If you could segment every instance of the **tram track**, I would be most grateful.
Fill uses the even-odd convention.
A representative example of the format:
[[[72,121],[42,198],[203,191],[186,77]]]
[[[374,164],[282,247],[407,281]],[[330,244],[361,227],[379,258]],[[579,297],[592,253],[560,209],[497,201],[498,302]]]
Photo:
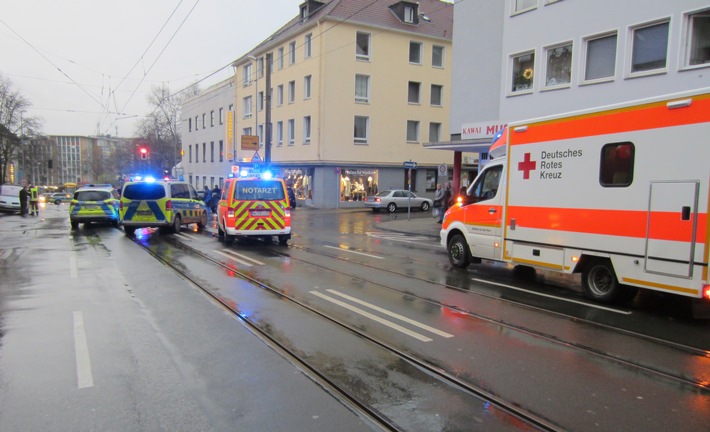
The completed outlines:
[[[281,290],[257,279],[248,273],[234,268],[174,238],[165,237],[161,239],[216,265],[255,285],[279,297],[348,331],[397,357],[454,388],[464,393],[480,399],[482,403],[494,405],[499,411],[514,418],[516,423],[524,425],[523,430],[562,431],[562,428],[550,421],[537,415],[482,388],[465,381],[394,346],[378,339],[351,325],[309,305],[298,299],[286,294]],[[392,431],[402,431],[400,427],[371,407],[361,401],[305,359],[263,329],[247,315],[242,314],[231,305],[183,268],[164,258],[142,242],[135,242],[155,258],[180,276],[189,281],[197,288],[238,318],[255,335],[277,349],[280,353],[309,374],[313,380],[342,401],[346,402],[364,416],[383,430]]]

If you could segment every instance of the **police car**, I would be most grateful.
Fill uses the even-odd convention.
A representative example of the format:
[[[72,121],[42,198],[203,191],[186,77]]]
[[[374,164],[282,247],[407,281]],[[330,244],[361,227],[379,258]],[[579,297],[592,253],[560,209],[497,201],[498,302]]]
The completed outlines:
[[[207,212],[204,202],[199,199],[196,191],[189,183],[178,181],[156,181],[149,179],[147,181],[131,182],[124,183],[120,200],[120,220],[126,235],[133,235],[137,228],[150,227],[158,227],[162,233],[171,232],[176,233],[181,230],[182,225],[196,223],[201,230],[207,223]]]
[[[73,198],[69,204],[69,212],[71,228],[76,230],[80,223],[87,225],[93,222],[98,222],[107,223],[118,228],[119,220],[119,198],[117,190],[110,184],[89,184],[80,188],[74,193]]]

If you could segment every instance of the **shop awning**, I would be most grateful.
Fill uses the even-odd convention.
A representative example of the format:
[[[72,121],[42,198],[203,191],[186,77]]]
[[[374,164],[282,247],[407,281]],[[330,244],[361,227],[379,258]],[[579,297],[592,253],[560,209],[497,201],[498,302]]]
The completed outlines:
[[[457,151],[467,153],[487,153],[491,146],[491,138],[485,138],[483,139],[462,140],[454,141],[447,141],[428,143],[423,143],[422,145],[424,149],[436,150]]]

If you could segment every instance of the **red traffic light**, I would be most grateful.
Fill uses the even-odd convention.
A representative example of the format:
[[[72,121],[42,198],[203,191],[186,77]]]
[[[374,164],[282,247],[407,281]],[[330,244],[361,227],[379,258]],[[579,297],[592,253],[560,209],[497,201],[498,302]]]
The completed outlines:
[[[145,148],[140,148],[140,153],[143,154],[147,154],[147,149]]]
[[[139,150],[141,160],[147,160],[148,158],[148,149],[144,147],[140,147]]]

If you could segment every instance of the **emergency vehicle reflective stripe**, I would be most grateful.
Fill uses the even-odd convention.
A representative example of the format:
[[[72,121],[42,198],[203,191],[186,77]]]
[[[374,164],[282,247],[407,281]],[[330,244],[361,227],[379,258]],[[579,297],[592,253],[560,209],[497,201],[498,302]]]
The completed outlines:
[[[284,221],[286,201],[241,201],[233,204],[235,222],[233,227],[238,230],[253,230],[268,229],[273,230],[282,229],[286,226]],[[269,211],[269,216],[252,216],[252,211]]]
[[[693,110],[668,110],[666,101],[653,103],[611,111],[603,115],[595,114],[585,114],[574,117],[540,122],[531,124],[523,134],[511,132],[511,146],[599,135],[667,127],[686,125],[710,121],[710,94],[706,95],[693,96]]]
[[[526,228],[539,229],[640,238],[647,238],[647,221],[649,216],[647,211],[599,209],[573,209],[519,206],[509,206],[506,220],[516,219],[517,224]],[[689,240],[692,221],[681,221],[678,212],[653,212],[655,218],[663,223],[656,224],[648,234],[651,239],[685,242]],[[697,222],[696,242],[703,243],[706,237],[707,214],[699,212]]]
[[[131,201],[128,207],[123,218],[125,220],[132,220],[141,204],[144,203],[148,206],[157,220],[166,220],[165,214],[162,211],[158,203],[154,201]]]
[[[89,203],[80,201],[72,205],[71,210],[72,208],[71,215],[75,216],[79,215],[82,210],[93,212],[95,208],[99,208],[103,213],[108,216],[114,216],[118,209],[106,202],[101,203],[100,207],[95,207],[95,203]],[[88,209],[87,204],[94,208]]]

